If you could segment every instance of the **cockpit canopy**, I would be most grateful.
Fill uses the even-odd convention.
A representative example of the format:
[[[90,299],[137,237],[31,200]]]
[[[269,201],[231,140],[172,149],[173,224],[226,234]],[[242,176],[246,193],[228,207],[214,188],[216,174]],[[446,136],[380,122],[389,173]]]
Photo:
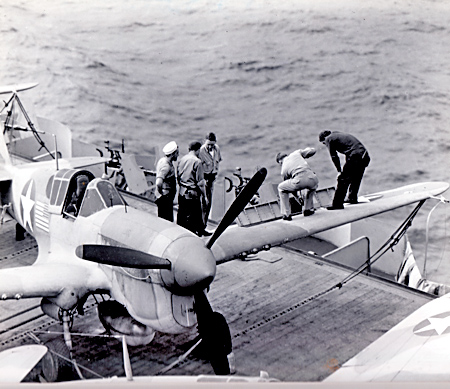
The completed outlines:
[[[48,183],[47,190],[47,194],[50,200],[49,211],[53,213],[61,213],[67,216],[75,217],[80,216],[87,217],[103,209],[117,205],[125,205],[123,201],[113,184],[106,180],[97,178],[90,172],[86,170],[62,169],[57,172]],[[83,186],[85,190],[80,191],[80,181],[83,181]]]
[[[100,179],[95,179],[89,183],[84,197],[79,214],[81,216],[87,217],[103,209],[117,205],[124,205],[124,203],[113,184],[106,180]]]

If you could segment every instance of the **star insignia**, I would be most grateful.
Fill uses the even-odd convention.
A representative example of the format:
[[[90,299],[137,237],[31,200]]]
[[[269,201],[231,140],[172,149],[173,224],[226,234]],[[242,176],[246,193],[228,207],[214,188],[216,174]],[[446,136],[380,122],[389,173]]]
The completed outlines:
[[[445,312],[440,314],[436,315],[425,320],[418,324],[413,330],[414,334],[421,336],[440,336],[447,333],[450,333],[450,312]]]

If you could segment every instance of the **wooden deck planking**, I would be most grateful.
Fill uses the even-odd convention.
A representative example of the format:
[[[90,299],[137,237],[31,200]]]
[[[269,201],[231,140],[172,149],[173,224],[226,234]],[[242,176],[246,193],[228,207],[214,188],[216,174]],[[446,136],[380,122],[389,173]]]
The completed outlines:
[[[275,368],[268,373],[276,377],[278,372],[284,380],[321,380],[332,372],[329,361],[336,361],[341,364],[373,341],[407,315],[411,311],[422,305],[424,301],[408,291],[400,291],[395,287],[387,286],[365,276],[359,276],[343,287],[313,301],[245,335],[245,339],[240,337],[233,339],[237,361],[257,358],[261,369]],[[269,293],[263,288],[259,295],[252,293],[253,306],[259,307],[265,305],[265,310],[256,309],[248,311],[249,303],[244,307],[252,318],[248,321],[242,316],[233,321],[234,316],[225,315],[229,319],[232,334],[277,311],[290,306],[337,283],[349,273],[345,270],[328,265],[316,266],[313,272],[303,271],[316,265],[313,259],[292,254],[286,251],[283,256],[284,265],[277,263],[275,271],[290,269],[297,277],[285,277],[285,287],[274,289]],[[246,283],[241,289],[245,295],[246,289],[255,290],[249,283],[267,285],[266,277],[272,277],[273,272],[269,273],[263,270],[269,265],[253,263],[255,267]],[[230,290],[226,298],[236,303],[235,310],[240,311],[239,300],[232,297],[234,293]],[[212,289],[211,299],[219,311],[223,306],[220,301],[216,300]],[[241,374],[253,374],[248,371],[242,371]],[[304,275],[312,275],[311,279],[307,279]]]
[[[272,315],[285,308],[287,304],[301,301],[322,290],[327,287],[334,285],[342,279],[332,272],[325,274],[317,271],[317,265],[313,262],[305,263],[301,270],[301,275],[296,268],[298,264],[294,261],[286,261],[282,259],[274,263],[269,263],[262,261],[255,261],[247,262],[236,261],[230,266],[234,284],[232,290],[229,286],[230,279],[222,287],[221,267],[228,264],[219,265],[218,270],[218,275],[215,282],[212,286],[210,294],[211,302],[218,310],[231,309],[235,306],[241,309],[235,309],[236,313],[227,319],[232,320],[234,316],[239,316],[239,312],[251,310],[254,314],[249,316],[244,324],[247,326],[262,319],[261,312],[266,316]],[[304,280],[308,281],[309,286],[305,288],[298,287]],[[229,294],[237,289],[239,290],[234,299],[229,298]],[[216,294],[216,284],[220,283],[220,291]],[[282,302],[279,298],[280,292],[284,297]],[[220,305],[215,303],[216,299],[220,301]],[[279,253],[281,249],[274,249]],[[265,298],[260,299],[262,293]]]

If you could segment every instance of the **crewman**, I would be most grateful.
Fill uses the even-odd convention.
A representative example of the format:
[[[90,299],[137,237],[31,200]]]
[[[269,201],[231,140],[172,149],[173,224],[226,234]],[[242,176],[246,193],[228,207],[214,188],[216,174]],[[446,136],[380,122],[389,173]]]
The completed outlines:
[[[300,190],[307,189],[305,201],[305,208],[303,212],[303,216],[310,216],[315,213],[313,201],[313,196],[318,186],[319,181],[316,175],[311,169],[305,159],[315,155],[315,149],[310,147],[303,149],[299,149],[294,151],[288,155],[281,152],[276,155],[276,160],[281,166],[281,174],[284,180],[278,185],[278,189],[280,200],[280,209],[283,220],[292,221],[291,212],[291,208],[289,200],[289,194],[298,192]]]
[[[176,179],[174,163],[177,159],[179,155],[179,149],[177,144],[174,140],[164,145],[163,152],[166,155],[158,160],[156,171],[156,189],[155,193],[156,197],[156,202],[158,209],[158,217],[165,219],[172,222],[174,221],[173,208],[173,201],[175,197],[177,189],[176,184]]]
[[[212,234],[206,231],[202,216],[202,199],[208,206],[208,199],[206,193],[202,161],[198,158],[201,145],[199,141],[194,141],[189,144],[189,153],[181,158],[177,167],[177,178],[179,186],[177,224],[182,226],[200,236],[208,236]]]
[[[349,134],[337,131],[324,130],[319,135],[319,141],[326,145],[329,151],[332,160],[338,172],[336,191],[333,200],[332,206],[328,207],[329,210],[343,209],[345,198],[348,190],[348,202],[354,204],[358,204],[358,193],[363,176],[366,168],[370,162],[369,154],[363,144],[355,137]],[[344,154],[346,159],[345,164],[341,170],[340,159],[337,152]]]
[[[73,214],[75,216],[77,216],[79,212],[87,186],[89,182],[89,178],[85,175],[79,175],[76,179],[76,189],[73,193],[69,204],[66,209],[66,212]]]
[[[206,227],[212,204],[213,190],[214,182],[217,176],[219,168],[219,164],[222,160],[220,149],[216,142],[217,141],[216,136],[212,131],[206,137],[204,144],[200,147],[199,157],[203,165],[206,193],[206,197],[208,200],[208,205],[204,204],[202,208],[203,214],[203,220]]]

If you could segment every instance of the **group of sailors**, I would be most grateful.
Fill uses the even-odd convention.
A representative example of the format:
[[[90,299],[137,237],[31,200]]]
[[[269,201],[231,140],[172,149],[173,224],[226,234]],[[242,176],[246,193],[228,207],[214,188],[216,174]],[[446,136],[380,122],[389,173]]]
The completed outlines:
[[[319,142],[323,143],[327,148],[338,173],[336,189],[332,204],[326,209],[333,210],[344,209],[344,201],[353,204],[358,204],[358,193],[365,170],[370,161],[369,155],[363,144],[353,135],[337,131],[323,130],[319,135]],[[310,216],[314,214],[313,196],[318,187],[319,180],[308,164],[306,160],[315,154],[315,149],[309,148],[296,150],[288,155],[280,152],[276,155],[276,160],[281,166],[281,174],[284,180],[277,186],[280,200],[280,209],[283,219],[288,221],[292,220],[289,197],[290,193],[295,194],[302,190],[306,189],[304,216]],[[338,153],[345,155],[345,163],[342,169]]]
[[[203,144],[198,141],[189,142],[188,153],[181,158],[175,168],[174,162],[179,158],[179,148],[176,142],[172,141],[165,145],[163,149],[164,156],[158,161],[156,169],[156,202],[158,209],[158,217],[174,222],[173,203],[178,189],[178,203],[177,224],[182,226],[200,236],[208,236],[212,234],[205,229],[210,211],[214,184],[222,158],[215,134],[211,132],[207,135]]]
[[[156,202],[158,209],[158,217],[174,222],[173,203],[178,189],[178,206],[177,223],[200,236],[208,236],[212,234],[206,230],[212,199],[213,187],[222,158],[215,134],[211,132],[207,135],[203,144],[197,141],[190,142],[187,154],[181,157],[176,167],[174,163],[179,158],[179,148],[176,142],[172,141],[165,145],[163,149],[164,156],[157,162],[156,185]],[[319,141],[327,147],[334,165],[338,173],[336,189],[332,204],[328,209],[333,210],[344,209],[345,202],[354,204],[358,203],[358,193],[365,170],[370,161],[369,154],[363,144],[353,135],[337,131],[323,130],[319,135]],[[292,221],[290,199],[291,194],[298,195],[299,191],[306,190],[303,215],[310,216],[315,213],[313,197],[320,181],[308,164],[306,160],[315,154],[315,148],[308,147],[304,149],[299,149],[289,153],[279,152],[276,156],[277,163],[281,165],[281,173],[283,180],[278,186],[281,213],[283,220]],[[345,155],[345,164],[341,167],[340,159],[338,153]]]

